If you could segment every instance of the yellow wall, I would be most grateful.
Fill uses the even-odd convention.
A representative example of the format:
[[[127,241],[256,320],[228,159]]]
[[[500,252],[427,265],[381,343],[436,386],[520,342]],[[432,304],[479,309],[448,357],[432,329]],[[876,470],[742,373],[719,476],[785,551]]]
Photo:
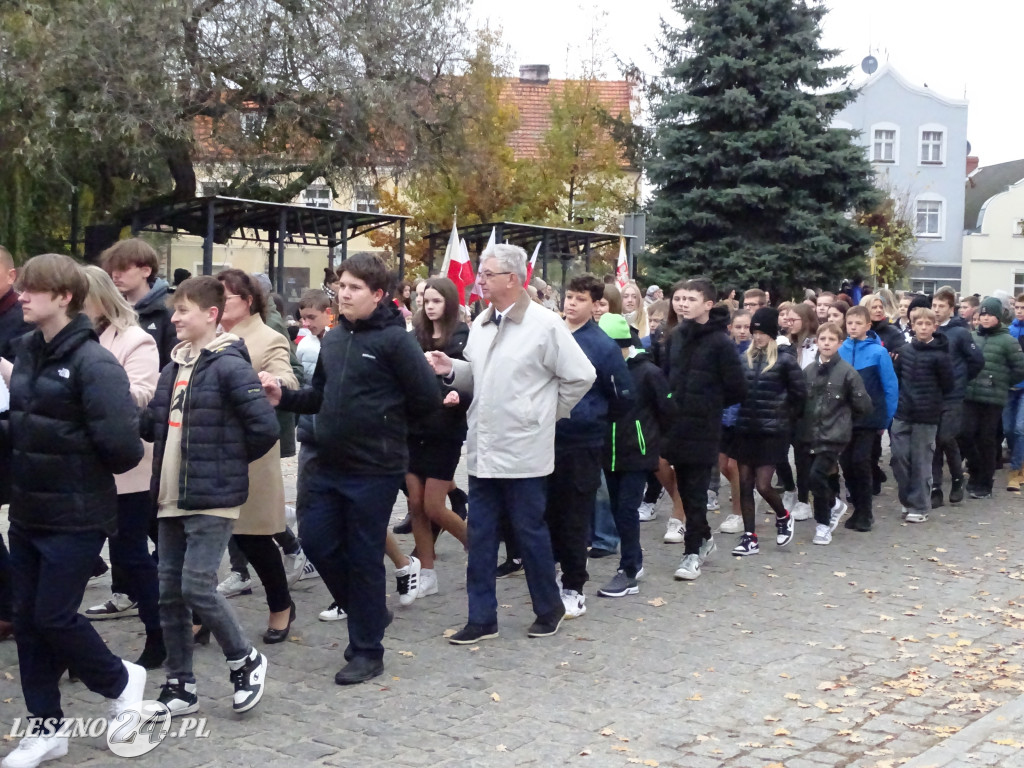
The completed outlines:
[[[963,243],[964,269],[964,293],[987,295],[998,289],[1014,293],[1015,283],[1019,288],[1024,282],[1017,274],[1024,276],[1024,240],[1019,223],[1024,217],[1024,180],[1011,187],[1007,191],[994,196],[986,203],[980,233],[965,234]]]

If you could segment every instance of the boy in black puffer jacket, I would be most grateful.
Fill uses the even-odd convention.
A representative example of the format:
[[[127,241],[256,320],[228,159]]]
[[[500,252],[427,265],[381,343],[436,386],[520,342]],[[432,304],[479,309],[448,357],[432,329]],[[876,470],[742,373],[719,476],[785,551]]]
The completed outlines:
[[[249,494],[248,465],[271,450],[280,435],[277,419],[252,368],[244,343],[232,334],[216,334],[225,299],[224,284],[209,276],[186,279],[175,291],[173,319],[180,342],[171,352],[171,362],[163,370],[154,396],[142,417],[143,437],[154,442],[152,493],[157,503],[160,603],[160,619],[167,651],[168,678],[158,698],[174,716],[193,713],[199,708],[192,662],[192,613],[197,611],[223,650],[234,686],[233,709],[240,713],[254,708],[263,695],[267,659],[252,647],[225,598],[216,591],[217,571],[242,506]]]
[[[911,343],[903,346],[894,366],[899,382],[899,396],[897,410],[890,430],[893,469],[897,480],[900,500],[906,511],[904,519],[911,523],[926,522],[931,506],[932,463],[936,435],[944,399],[954,389],[955,379],[946,336],[934,334],[937,326],[936,315],[932,310],[923,307],[912,310],[910,317],[915,336]]]
[[[115,533],[117,508],[114,475],[133,469],[144,456],[127,375],[112,354],[101,347],[89,317],[80,313],[89,287],[78,264],[65,255],[45,254],[31,259],[20,274],[21,303],[26,321],[36,324],[36,330],[14,341],[17,351],[13,371],[5,364],[10,380],[9,439],[11,451],[10,555],[15,629],[23,692],[30,717],[27,734],[4,765],[31,765],[67,754],[69,739],[54,732],[63,718],[59,682],[64,670],[72,667],[89,689],[111,699],[115,715],[143,699],[146,670],[113,655],[88,620],[78,612],[95,561],[107,536]]]

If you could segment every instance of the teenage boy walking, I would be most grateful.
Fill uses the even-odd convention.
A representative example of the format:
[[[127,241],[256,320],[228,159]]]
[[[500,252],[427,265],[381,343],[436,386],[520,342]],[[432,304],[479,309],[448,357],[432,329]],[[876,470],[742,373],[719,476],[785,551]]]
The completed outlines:
[[[816,338],[817,348],[816,362],[804,369],[808,394],[803,415],[797,427],[797,441],[806,448],[811,458],[807,484],[813,496],[813,509],[816,526],[813,543],[826,546],[832,542],[832,535],[848,506],[834,493],[839,484],[835,478],[837,461],[852,437],[853,418],[867,416],[873,409],[872,402],[859,375],[838,353],[843,333],[836,324],[827,323],[819,327]]]
[[[171,363],[162,371],[156,392],[143,416],[143,437],[154,442],[152,491],[157,502],[160,608],[160,617],[167,653],[167,679],[158,698],[175,717],[199,710],[193,666],[192,613],[197,612],[224,652],[234,689],[233,710],[241,714],[257,706],[264,692],[267,659],[252,647],[224,596],[217,592],[217,572],[241,509],[249,494],[248,465],[269,452],[278,439],[279,429],[275,413],[265,398],[242,341],[231,333],[216,334],[225,301],[224,285],[210,275],[187,279],[176,288],[172,321],[180,342],[171,352]]]
[[[283,391],[274,377],[261,372],[264,388],[272,404],[303,414],[317,414],[313,429],[318,453],[313,471],[308,471],[303,501],[305,509],[298,529],[306,551],[339,608],[348,615],[349,645],[345,652],[346,664],[334,677],[339,686],[363,682],[383,673],[383,636],[389,620],[386,600],[385,543],[389,519],[408,464],[407,419],[429,414],[442,406],[436,379],[413,335],[406,332],[404,320],[390,301],[383,300],[390,281],[383,259],[373,254],[357,254],[341,263],[338,296],[341,315],[338,326],[324,335],[310,388]]]
[[[936,434],[944,400],[955,387],[955,380],[946,337],[934,334],[937,326],[935,312],[921,306],[912,310],[909,315],[914,334],[913,340],[901,348],[895,362],[895,369],[899,383],[898,405],[890,433],[893,469],[897,481],[900,500],[906,512],[904,519],[910,523],[926,522],[931,506],[932,463]]]
[[[44,254],[27,261],[18,279],[24,320],[35,324],[37,330],[15,341],[16,357],[13,368],[5,360],[1,368],[10,390],[9,434],[12,487],[9,536],[15,635],[23,694],[29,714],[29,732],[1,764],[6,768],[28,768],[68,754],[68,738],[48,728],[63,721],[59,680],[70,666],[89,689],[111,700],[112,716],[143,699],[146,670],[113,655],[79,608],[95,562],[107,537],[116,534],[117,500],[114,476],[132,469],[143,457],[137,414],[126,373],[114,356],[100,345],[90,319],[81,312],[89,288],[85,277],[75,262],[65,255]]]
[[[851,439],[839,458],[854,511],[845,524],[846,528],[864,532],[870,531],[873,522],[872,501],[872,450],[875,436],[887,429],[895,413],[898,401],[898,385],[891,357],[872,330],[868,308],[857,305],[846,313],[846,330],[848,337],[840,347],[840,356],[854,368],[860,376],[873,404],[872,412],[854,420]]]
[[[674,578],[681,580],[693,580],[700,577],[702,564],[716,548],[707,517],[707,494],[712,468],[717,466],[723,407],[742,401],[746,394],[746,380],[736,348],[728,333],[730,314],[728,307],[715,305],[718,293],[709,278],[699,277],[687,281],[673,294],[680,297],[683,318],[667,341],[667,375],[676,418],[666,437],[663,454],[675,470],[677,486],[685,510],[686,528],[684,540],[685,552]]]
[[[594,304],[604,296],[604,284],[593,275],[583,274],[572,278],[565,292],[564,310],[566,326],[596,371],[596,379],[585,395],[573,408],[568,419],[558,421],[555,428],[555,468],[548,478],[545,518],[550,532],[554,557],[561,566],[561,595],[566,618],[576,618],[587,612],[582,588],[590,576],[587,571],[588,549],[608,425],[627,411],[632,403],[630,374],[618,347],[593,319]],[[633,517],[638,521],[635,511],[639,504],[639,499],[634,507]]]

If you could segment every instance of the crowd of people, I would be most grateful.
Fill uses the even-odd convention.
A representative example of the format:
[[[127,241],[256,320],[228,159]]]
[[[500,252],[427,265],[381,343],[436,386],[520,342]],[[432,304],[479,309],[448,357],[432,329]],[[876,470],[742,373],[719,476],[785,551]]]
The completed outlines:
[[[586,613],[590,559],[618,556],[617,572],[593,594],[610,599],[636,595],[645,572],[639,529],[655,518],[662,493],[672,501],[663,541],[683,546],[675,579],[697,580],[720,534],[739,535],[730,553],[740,558],[759,554],[758,505],[774,517],[778,548],[793,542],[796,521],[814,519],[813,545],[829,546],[840,523],[856,533],[872,531],[875,498],[888,478],[880,460],[886,432],[903,520],[920,525],[935,507],[992,496],[1004,438],[1010,450],[1006,492],[1019,494],[1024,477],[1024,297],[959,297],[945,286],[931,296],[866,289],[861,281],[776,304],[761,287],[723,296],[705,276],[680,280],[666,291],[579,274],[566,281],[563,298],[541,280],[527,286],[526,252],[513,245],[493,245],[480,258],[482,301],[471,318],[453,282],[441,276],[399,286],[378,255],[353,255],[301,297],[296,318],[286,318],[265,277],[230,268],[214,276],[180,277],[173,288],[158,276],[158,256],[143,240],[130,238],[107,249],[98,268],[55,254],[36,255],[19,269],[0,247],[0,503],[10,503],[9,551],[0,544],[0,635],[15,639],[30,731],[3,761],[4,768],[30,768],[68,752],[58,683],[66,672],[111,701],[112,717],[146,698],[147,670],[165,668],[154,719],[192,714],[201,707],[192,651],[214,638],[224,656],[237,714],[258,706],[272,671],[227,599],[263,584],[268,612],[264,646],[285,641],[297,614],[290,590],[299,578],[322,578],[332,601],[317,618],[347,622],[348,641],[335,683],[351,685],[383,674],[384,634],[390,622],[385,557],[393,564],[400,607],[439,592],[434,543],[446,531],[467,549],[467,622],[448,642],[472,645],[498,636],[496,580],[524,570],[535,617],[527,636],[546,637]],[[94,622],[136,616],[144,624],[146,645],[136,661],[120,658],[105,644]],[[111,597],[81,611],[88,580],[108,569],[100,553],[109,539]],[[296,533],[288,523],[281,459],[297,453]],[[412,552],[388,527],[399,492],[407,496]],[[707,512],[720,510],[721,483],[730,485],[731,513],[712,531]],[[456,487],[456,469],[465,461],[469,489]],[[226,579],[217,579],[226,552],[231,566]]]

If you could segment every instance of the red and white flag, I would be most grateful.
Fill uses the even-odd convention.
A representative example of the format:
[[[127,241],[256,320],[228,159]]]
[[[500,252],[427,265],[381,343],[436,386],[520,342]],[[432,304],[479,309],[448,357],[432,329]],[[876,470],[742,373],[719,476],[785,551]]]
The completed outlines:
[[[454,282],[458,291],[460,305],[466,305],[466,289],[475,284],[475,277],[472,266],[469,260],[468,253],[463,241],[459,242],[453,226],[454,245],[447,269],[446,276]]]
[[[620,236],[620,246],[617,264],[615,273],[616,277],[616,283],[620,291],[627,285],[630,280],[626,248],[625,238]]]
[[[525,286],[528,287],[530,283],[541,245],[540,240],[536,245],[536,246],[529,263],[527,267]]]
[[[478,272],[469,297],[469,303],[471,304],[483,298],[480,276]],[[492,231],[484,250],[485,251],[496,244],[496,229],[492,227]],[[468,258],[468,247],[467,249],[467,260]],[[464,246],[465,248],[465,241],[463,241]]]

